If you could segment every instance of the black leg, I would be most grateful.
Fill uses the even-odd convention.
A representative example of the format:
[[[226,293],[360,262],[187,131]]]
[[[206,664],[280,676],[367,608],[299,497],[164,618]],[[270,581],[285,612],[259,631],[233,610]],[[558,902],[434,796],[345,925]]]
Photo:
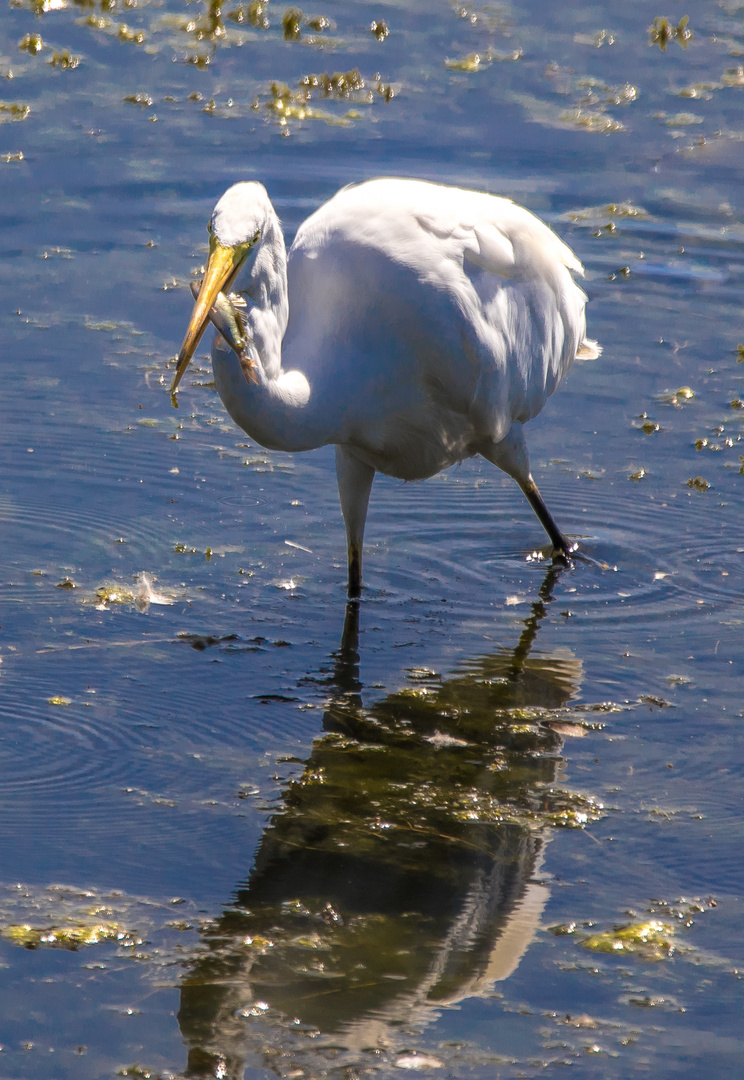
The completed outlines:
[[[571,544],[558,528],[543,499],[531,475],[525,483],[520,482],[520,486],[535,513],[548,535],[553,545],[554,551],[554,557],[568,561],[576,546]]]
[[[348,581],[347,594],[350,599],[356,599],[360,596],[362,584],[362,548],[361,543],[349,543],[348,548]]]

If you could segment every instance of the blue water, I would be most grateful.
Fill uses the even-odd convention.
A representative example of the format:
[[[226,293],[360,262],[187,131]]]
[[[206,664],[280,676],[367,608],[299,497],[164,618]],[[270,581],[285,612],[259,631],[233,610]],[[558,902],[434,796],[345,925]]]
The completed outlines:
[[[10,3],[0,17],[0,323],[4,411],[0,434],[0,1070],[5,1077],[163,1077],[539,1076],[731,1078],[742,1057],[742,659],[744,524],[742,323],[744,98],[742,11],[733,3],[586,5],[327,4],[305,11],[298,40],[283,39],[283,5],[213,7],[198,3]],[[382,174],[413,175],[508,194],[547,220],[585,263],[590,334],[605,346],[601,360],[578,364],[527,434],[536,478],[557,521],[593,560],[552,575],[541,530],[513,482],[476,460],[417,486],[377,477],[365,541],[366,592],[358,609],[346,609],[344,540],[330,449],[292,457],[257,448],[225,415],[202,348],[173,409],[167,392],[214,201],[237,178],[263,181],[291,238],[305,216],[346,182]],[[304,100],[304,77],[357,69],[363,88]]]

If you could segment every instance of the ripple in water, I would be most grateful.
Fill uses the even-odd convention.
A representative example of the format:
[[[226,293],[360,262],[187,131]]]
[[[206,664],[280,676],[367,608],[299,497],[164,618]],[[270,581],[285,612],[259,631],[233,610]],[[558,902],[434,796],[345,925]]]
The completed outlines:
[[[129,561],[149,558],[152,551],[162,549],[162,538],[155,523],[137,519],[136,529],[131,521],[121,521],[97,507],[80,510],[65,506],[32,507],[19,505],[0,499],[0,525],[3,529],[4,541],[0,562],[0,576],[3,580],[3,596],[6,601],[33,600],[34,604],[57,601],[59,597],[47,588],[51,576],[64,577],[64,568],[82,567],[91,568],[99,563],[102,556],[109,565],[115,557],[115,544],[126,543]]]
[[[0,796],[21,791],[43,791],[46,798],[64,798],[66,805],[89,802],[91,788],[109,784],[125,772],[127,741],[123,732],[98,721],[87,713],[86,705],[58,696],[45,695],[41,686],[25,679],[20,687],[4,688],[0,711]]]
[[[744,596],[742,565],[744,546],[723,535],[724,526],[704,499],[682,497],[665,502],[647,497],[629,497],[610,485],[555,486],[546,482],[544,495],[555,516],[588,559],[577,559],[573,570],[562,577],[559,595],[577,609],[590,611],[592,619],[632,620],[642,616],[646,622],[690,615],[701,603],[713,599],[735,602]],[[385,491],[375,507],[380,516],[370,530],[369,539],[381,548],[368,556],[368,577],[374,578],[375,562],[398,561],[405,552],[406,574],[417,577],[420,587],[446,587],[456,581],[478,586],[481,604],[485,586],[494,602],[518,588],[528,598],[534,582],[524,579],[525,561],[549,559],[550,552],[538,523],[520,508],[518,491],[478,482],[458,483],[448,479],[444,485],[436,482],[417,490],[415,504],[405,516],[396,513],[400,492]],[[580,534],[576,525],[586,525],[586,531]],[[456,517],[457,531],[450,527]]]

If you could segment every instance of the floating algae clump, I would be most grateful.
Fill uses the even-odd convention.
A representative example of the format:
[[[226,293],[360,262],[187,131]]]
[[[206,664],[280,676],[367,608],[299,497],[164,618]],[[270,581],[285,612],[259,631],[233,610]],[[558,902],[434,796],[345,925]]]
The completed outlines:
[[[639,954],[647,959],[658,960],[668,958],[674,952],[673,929],[671,925],[660,920],[650,920],[645,922],[628,924],[615,927],[611,930],[590,935],[581,941],[582,947],[597,952],[608,953]]]
[[[34,949],[45,946],[70,950],[76,950],[83,946],[94,945],[106,941],[123,941],[128,933],[115,922],[98,922],[91,924],[79,923],[51,926],[40,928],[25,924],[10,925],[0,929],[0,936],[13,943],[29,949]]]
[[[666,17],[656,17],[649,29],[649,45],[657,45],[662,52],[666,51],[667,44],[671,41],[675,41],[685,50],[693,36],[692,30],[688,29],[689,16],[684,15],[676,26]]]

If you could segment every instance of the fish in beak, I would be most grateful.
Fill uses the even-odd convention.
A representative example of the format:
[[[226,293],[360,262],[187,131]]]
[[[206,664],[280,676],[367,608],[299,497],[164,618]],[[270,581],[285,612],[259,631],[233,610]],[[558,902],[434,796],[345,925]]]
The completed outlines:
[[[244,313],[248,306],[244,297],[235,293],[225,294],[221,291],[209,311],[209,319],[227,344],[236,353],[247,381],[258,384],[258,354],[254,343],[246,331]],[[190,286],[193,297],[197,301],[202,283],[193,281]]]
[[[230,303],[225,296],[220,301],[220,296],[231,284],[251,249],[258,240],[258,234],[249,242],[229,247],[221,244],[214,235],[210,232],[209,256],[205,275],[200,288],[185,337],[179,353],[176,370],[171,387],[171,396],[175,393],[210,319],[210,312],[224,303]]]

